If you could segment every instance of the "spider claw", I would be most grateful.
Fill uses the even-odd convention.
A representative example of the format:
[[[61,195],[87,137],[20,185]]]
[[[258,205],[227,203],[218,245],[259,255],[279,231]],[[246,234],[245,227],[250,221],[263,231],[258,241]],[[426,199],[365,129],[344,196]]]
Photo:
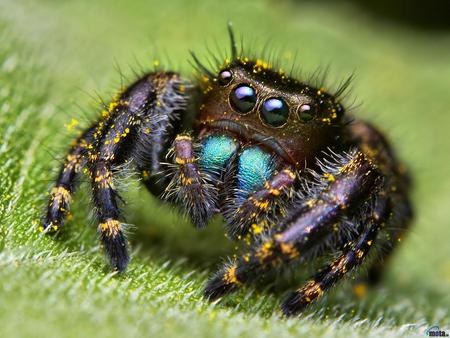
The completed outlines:
[[[223,296],[227,294],[234,288],[233,284],[227,284],[227,282],[223,280],[220,276],[216,276],[209,280],[206,285],[204,291],[204,296],[210,301],[219,301]]]
[[[232,264],[231,265],[227,265],[222,269],[214,276],[209,280],[204,290],[204,296],[210,300],[216,300],[229,293],[234,290],[236,286],[240,283],[236,275],[236,265]]]
[[[123,232],[122,231],[112,232],[104,231],[104,230],[100,233],[100,237],[103,244],[105,253],[112,267],[119,272],[123,272],[126,268],[130,260],[127,241]]]
[[[308,304],[307,300],[301,297],[301,295],[297,292],[292,291],[288,294],[284,300],[281,305],[281,310],[284,316],[292,316],[302,311]]]

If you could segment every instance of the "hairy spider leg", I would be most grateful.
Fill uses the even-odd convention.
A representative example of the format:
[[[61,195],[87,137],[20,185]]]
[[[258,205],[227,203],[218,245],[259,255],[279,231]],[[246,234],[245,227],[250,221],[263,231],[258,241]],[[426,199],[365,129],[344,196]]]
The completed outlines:
[[[84,131],[80,137],[76,139],[75,143],[70,149],[56,181],[55,187],[51,190],[50,201],[47,211],[46,217],[41,228],[42,231],[50,232],[59,230],[69,210],[69,204],[76,187],[78,175],[86,164],[87,159],[94,149],[94,145],[105,129],[116,116],[118,112],[117,107],[119,103],[119,99],[114,99],[101,113],[99,122],[95,123]]]
[[[52,232],[58,231],[63,224],[66,217],[69,212],[71,198],[75,191],[77,183],[77,177],[85,163],[85,154],[87,150],[92,143],[93,139],[93,135],[96,125],[95,125],[85,130],[80,137],[77,138],[74,144],[70,149],[59,172],[56,182],[50,193],[50,198],[43,223],[40,229],[41,231]]]
[[[107,256],[112,266],[119,271],[124,271],[129,261],[129,257],[122,219],[117,201],[119,196],[113,182],[114,168],[119,165],[127,163],[130,157],[136,154],[143,143],[142,138],[149,138],[148,145],[155,136],[151,133],[160,133],[165,126],[172,125],[164,122],[171,118],[175,119],[186,106],[189,98],[186,92],[186,82],[180,78],[178,74],[170,72],[165,73],[160,72],[147,74],[130,86],[123,93],[110,103],[108,109],[104,110],[100,120],[93,129],[89,129],[83,134],[90,136],[86,154],[87,160],[88,172],[91,176],[93,199],[99,221],[98,231]],[[66,200],[70,195],[62,191],[55,191],[56,194],[50,197],[50,208],[54,208],[55,200]],[[151,160],[146,160],[142,157],[136,156],[138,168],[148,164]],[[72,171],[72,166],[78,170],[78,162],[69,162],[69,167]],[[157,156],[161,151],[156,150],[146,156]],[[78,142],[85,148],[83,138]],[[43,224],[50,224],[52,218]],[[71,159],[72,150],[67,158]],[[51,215],[53,209],[46,213]],[[66,172],[67,177],[71,176]]]
[[[99,220],[98,230],[107,256],[112,266],[119,271],[124,271],[129,261],[129,257],[121,214],[117,204],[118,195],[113,182],[113,166],[127,161],[138,143],[135,138],[149,137],[142,129],[143,122],[148,118],[154,120],[153,129],[158,130],[158,125],[162,119],[166,118],[167,113],[180,108],[179,104],[173,104],[177,101],[185,102],[186,98],[179,76],[173,73],[152,73],[138,81],[120,96],[117,116],[98,140],[96,150],[90,155],[89,162],[90,171],[92,178],[93,198]]]
[[[202,228],[206,226],[209,219],[217,210],[218,189],[214,186],[212,180],[204,171],[200,171],[198,161],[195,152],[192,137],[185,134],[180,134],[175,139],[173,145],[174,162],[176,166],[172,180],[166,189],[165,196],[166,199],[173,200],[180,204],[187,215],[198,228]]]
[[[270,178],[264,182],[263,187],[249,195],[246,199],[241,200],[235,195],[228,197],[227,206],[224,215],[228,225],[228,234],[234,238],[239,238],[250,232],[254,235],[259,235],[265,233],[268,229],[269,215],[271,212],[278,213],[285,216],[289,188],[293,187],[296,177],[296,175],[288,165],[285,168],[272,174]]]
[[[183,129],[189,127],[184,120],[188,106],[188,100],[191,94],[192,84],[186,80],[182,80],[178,78],[175,82],[179,82],[176,86],[178,90],[164,90],[164,105],[158,103],[154,108],[154,116],[147,116],[142,119],[142,124],[140,128],[140,132],[142,136],[137,138],[133,159],[135,161],[143,183],[150,192],[155,196],[161,196],[164,192],[170,181],[169,175],[165,175],[164,164],[167,156],[167,152],[173,145],[173,141],[178,133]],[[160,86],[164,86],[163,82],[159,80]]]
[[[174,200],[180,204],[188,216],[196,226],[200,228],[206,226],[209,219],[214,213],[219,212],[219,199],[220,185],[223,181],[223,177],[227,172],[231,159],[235,157],[239,147],[238,142],[230,137],[222,134],[214,134],[203,137],[198,145],[194,147],[192,136],[181,134],[176,137],[171,151],[174,155],[175,168],[171,182],[167,187],[164,196],[165,199]]]
[[[113,181],[113,167],[121,161],[117,159],[130,148],[137,129],[140,123],[140,118],[136,112],[131,112],[129,108],[129,102],[123,102],[118,108],[120,112],[111,125],[106,129],[104,134],[100,138],[94,151],[89,154],[89,167],[92,184],[93,201],[96,208],[96,212],[99,220],[98,231],[107,256],[112,266],[119,271],[124,270],[129,261],[129,257],[127,247],[127,243],[121,221],[121,214],[117,202],[119,196]]]
[[[205,294],[209,299],[214,299],[232,291],[241,284],[251,282],[267,270],[278,267],[283,263],[299,259],[331,233],[340,229],[333,229],[342,215],[355,210],[371,196],[376,193],[380,179],[380,175],[371,162],[366,158],[362,152],[358,151],[347,157],[346,161],[337,168],[333,174],[327,172],[330,183],[317,195],[301,202],[292,213],[282,221],[280,228],[285,230],[275,232],[257,247],[241,257],[232,264],[224,266],[206,285]]]
[[[353,243],[349,245],[345,253],[338,257],[316,274],[299,289],[290,293],[282,303],[282,310],[285,315],[292,315],[297,313],[304,309],[305,307],[319,298],[329,289],[353,269],[362,264],[370,250],[373,246],[378,234],[389,214],[389,208],[384,189],[378,195],[375,201],[375,205],[371,214],[365,221],[367,224],[364,231],[361,234]]]

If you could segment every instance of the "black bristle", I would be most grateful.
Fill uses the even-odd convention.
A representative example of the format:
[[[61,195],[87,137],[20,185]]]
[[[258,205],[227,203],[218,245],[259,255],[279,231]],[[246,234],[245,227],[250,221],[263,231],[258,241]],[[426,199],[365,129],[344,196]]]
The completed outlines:
[[[237,58],[237,48],[234,33],[232,25],[233,24],[229,21],[227,26],[230,40],[230,46],[232,60]]]

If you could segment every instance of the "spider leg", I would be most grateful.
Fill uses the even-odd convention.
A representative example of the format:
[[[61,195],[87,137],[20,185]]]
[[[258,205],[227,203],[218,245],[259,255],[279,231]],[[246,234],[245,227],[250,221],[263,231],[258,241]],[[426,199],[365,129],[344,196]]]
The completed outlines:
[[[96,127],[96,124],[83,132],[81,136],[76,139],[75,143],[70,149],[59,172],[56,182],[50,193],[50,198],[48,206],[46,210],[46,214],[40,229],[41,231],[52,232],[58,231],[62,225],[69,211],[69,206],[71,198],[75,190],[77,181],[77,177],[85,163],[84,154],[89,146],[93,141],[93,133]]]
[[[186,99],[183,83],[175,73],[157,73],[151,75],[127,90],[130,92],[125,94],[127,98],[120,100],[119,105],[116,109],[118,113],[100,138],[95,152],[90,155],[89,163],[92,180],[93,198],[99,220],[98,230],[107,256],[112,266],[119,271],[124,271],[129,261],[129,257],[121,214],[117,204],[118,195],[113,182],[113,165],[127,162],[129,157],[135,153],[136,146],[140,144],[139,139],[150,137],[146,131],[141,128],[147,120],[153,123],[151,128],[158,132],[162,121],[167,121],[167,114],[185,107]],[[138,165],[143,163],[138,161]]]
[[[375,285],[380,281],[391,256],[397,246],[402,240],[410,225],[412,217],[412,211],[410,203],[406,195],[398,198],[393,197],[392,206],[392,219],[389,220],[386,229],[388,238],[381,241],[379,252],[372,263],[368,268],[367,282],[371,285]]]
[[[229,226],[229,234],[235,238],[239,238],[251,231],[254,235],[258,235],[266,231],[268,227],[267,221],[267,217],[271,210],[276,207],[280,208],[277,212],[285,213],[285,203],[282,203],[286,197],[289,188],[293,186],[296,176],[289,166],[276,173],[268,180],[264,183],[264,187],[252,194],[240,204],[236,205],[235,198],[226,210],[224,214]]]
[[[224,267],[206,284],[205,295],[211,299],[215,299],[233,290],[239,285],[252,281],[266,271],[278,267],[283,263],[299,259],[330,234],[337,230],[336,225],[342,215],[347,215],[358,209],[367,199],[375,194],[381,182],[379,173],[371,162],[362,152],[358,151],[342,159],[342,161],[333,173],[325,173],[329,181],[328,185],[316,195],[304,201],[287,217],[281,223],[277,231],[255,248],[230,265]]]
[[[123,102],[120,108],[121,112],[114,120],[104,132],[100,138],[95,151],[89,154],[89,162],[88,164],[91,178],[93,201],[99,221],[98,231],[106,254],[112,266],[119,271],[124,270],[129,261],[129,257],[127,248],[127,244],[121,219],[121,214],[117,202],[119,196],[113,181],[113,167],[118,163],[117,159],[124,157],[130,152],[132,138],[136,135],[140,120],[135,114],[130,113],[128,107],[128,103]]]
[[[282,310],[285,315],[292,315],[299,312],[326,292],[330,288],[352,270],[363,263],[375,241],[380,230],[389,213],[387,199],[384,195],[385,191],[381,191],[375,202],[375,206],[370,216],[366,221],[367,223],[362,233],[347,250],[315,275],[299,289],[289,294],[282,304]]]
[[[212,183],[209,176],[205,172],[200,170],[195,153],[192,137],[185,134],[180,134],[175,139],[173,146],[175,169],[174,175],[169,185],[167,186],[164,198],[174,200],[178,202],[195,225],[199,228],[205,227],[211,215],[217,211],[218,195],[218,190]]]
[[[130,86],[114,100],[110,104],[107,110],[103,111],[100,119],[93,130],[87,132],[93,138],[85,155],[92,185],[93,200],[99,221],[98,231],[107,256],[112,266],[119,271],[124,271],[129,261],[126,239],[117,200],[119,196],[114,186],[113,177],[114,171],[117,166],[125,163],[132,162],[141,169],[159,157],[163,144],[153,146],[146,159],[139,149],[145,143],[150,143],[162,135],[165,128],[170,129],[170,122],[181,117],[177,114],[184,110],[190,97],[185,90],[187,83],[180,78],[178,74],[170,72],[148,73]],[[156,164],[156,168],[150,168],[151,175],[158,169]]]

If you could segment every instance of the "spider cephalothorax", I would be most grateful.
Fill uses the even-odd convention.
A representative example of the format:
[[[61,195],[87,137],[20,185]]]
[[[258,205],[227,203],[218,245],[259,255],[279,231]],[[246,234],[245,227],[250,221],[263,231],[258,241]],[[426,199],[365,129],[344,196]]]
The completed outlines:
[[[199,123],[206,129],[228,129],[239,136],[258,143],[265,143],[273,151],[295,166],[304,165],[304,161],[312,160],[320,150],[329,145],[335,137],[339,135],[339,128],[343,110],[342,106],[336,102],[334,97],[326,93],[323,89],[315,88],[295,80],[278,71],[273,70],[270,64],[260,60],[254,61],[239,57],[222,68],[214,79],[207,79],[200,108]]]
[[[77,176],[85,169],[91,179],[94,203],[99,222],[98,230],[107,256],[115,269],[123,271],[130,260],[113,177],[123,163],[132,163],[151,192],[180,206],[198,227],[206,226],[212,214],[220,213],[224,216],[228,234],[234,238],[245,238],[252,244],[247,252],[223,267],[208,283],[204,294],[211,299],[215,299],[274,270],[300,263],[307,263],[317,256],[334,255],[334,259],[300,288],[289,295],[283,304],[283,313],[290,314],[297,312],[320,296],[350,271],[364,263],[370,250],[375,252],[375,259],[369,268],[369,280],[377,281],[384,261],[409,224],[412,213],[408,199],[409,181],[383,136],[369,124],[344,117],[344,107],[339,101],[345,85],[332,94],[320,87],[296,80],[280,71],[274,70],[268,62],[246,58],[237,53],[231,28],[231,58],[213,71],[203,66],[194,55],[194,63],[201,73],[196,82],[185,81],[177,73],[158,71],[146,74],[127,88],[103,110],[98,120],[85,130],[70,149],[51,194],[42,231],[59,231],[69,208],[69,201],[75,189]]]

